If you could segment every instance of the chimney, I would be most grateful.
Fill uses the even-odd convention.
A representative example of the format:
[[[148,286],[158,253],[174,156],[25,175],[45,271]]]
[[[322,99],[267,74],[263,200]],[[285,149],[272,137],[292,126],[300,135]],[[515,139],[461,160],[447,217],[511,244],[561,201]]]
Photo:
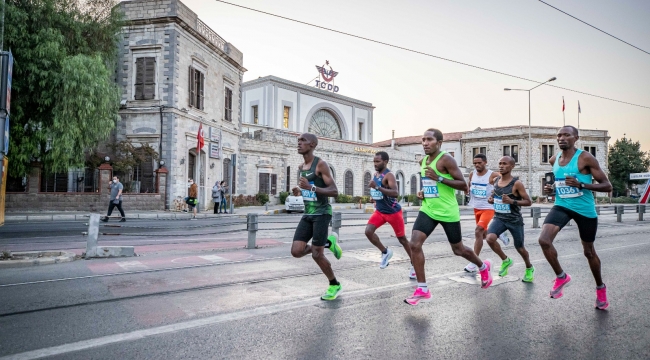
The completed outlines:
[[[391,149],[395,149],[395,130],[392,130],[391,148]]]

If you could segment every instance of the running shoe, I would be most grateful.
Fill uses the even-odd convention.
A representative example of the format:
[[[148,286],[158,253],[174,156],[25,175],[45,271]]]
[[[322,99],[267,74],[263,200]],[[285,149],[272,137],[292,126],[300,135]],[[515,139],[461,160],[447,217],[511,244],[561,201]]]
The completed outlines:
[[[596,294],[597,298],[595,304],[595,308],[597,309],[604,310],[608,308],[609,304],[607,300],[606,290],[606,286],[601,289],[596,289]]]
[[[380,269],[385,269],[389,264],[389,260],[392,258],[393,254],[393,250],[389,249],[386,250],[388,251],[384,254],[383,252],[381,258]]]
[[[486,265],[485,269],[480,271],[481,279],[481,286],[482,288],[487,289],[492,283],[492,275],[490,271],[491,269],[491,263],[489,260],[485,260],[484,263]]]
[[[509,245],[510,241],[509,237],[507,236],[506,232],[503,232],[503,233],[499,235],[499,239],[502,240],[502,241],[505,246]]]
[[[514,264],[513,263],[512,259],[508,258],[506,260],[502,261],[501,267],[499,272],[499,276],[502,277],[504,277],[508,275],[508,268],[512,266]]]
[[[340,246],[338,244],[338,234],[336,233],[332,233],[328,238],[331,244],[329,248],[337,259],[340,259],[342,255],[342,250]]]
[[[320,299],[328,301],[335,300],[338,296],[342,289],[341,285],[340,284],[338,285],[330,285],[324,295],[323,294]]]
[[[571,280],[571,276],[568,274],[566,274],[565,278],[556,278],[554,281],[553,287],[550,293],[550,297],[556,299],[560,299],[563,295],[563,289]]]
[[[526,268],[524,276],[522,280],[523,282],[532,283],[534,278],[534,271],[535,271],[534,267],[530,267],[532,268]]]
[[[478,269],[476,265],[472,263],[470,263],[464,268],[464,272],[465,271],[470,273],[477,272],[477,268]]]
[[[409,273],[409,277],[412,281],[413,280],[417,279],[416,274],[416,273],[413,266],[411,265],[410,271]]]
[[[425,292],[420,288],[418,287],[415,291],[413,295],[405,299],[404,302],[415,307],[420,301],[427,302],[431,300],[431,295],[430,291]]]

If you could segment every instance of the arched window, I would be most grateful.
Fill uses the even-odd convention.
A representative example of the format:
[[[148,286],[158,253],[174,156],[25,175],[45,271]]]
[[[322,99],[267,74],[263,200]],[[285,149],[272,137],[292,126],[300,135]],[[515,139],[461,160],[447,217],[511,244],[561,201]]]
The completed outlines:
[[[411,194],[417,194],[418,183],[417,176],[412,174],[410,182]]]
[[[398,192],[399,195],[404,195],[404,176],[401,172],[397,172],[396,175],[396,180]]]
[[[372,176],[370,172],[366,172],[364,175],[363,186],[364,192],[364,196],[370,196],[370,189],[368,186],[368,185],[372,178]]]
[[[320,109],[314,113],[311,119],[308,131],[318,136],[336,139],[342,139],[342,132],[338,122],[334,116],[330,111],[324,109]]]
[[[345,195],[352,196],[353,196],[353,175],[352,171],[348,170],[345,173]]]

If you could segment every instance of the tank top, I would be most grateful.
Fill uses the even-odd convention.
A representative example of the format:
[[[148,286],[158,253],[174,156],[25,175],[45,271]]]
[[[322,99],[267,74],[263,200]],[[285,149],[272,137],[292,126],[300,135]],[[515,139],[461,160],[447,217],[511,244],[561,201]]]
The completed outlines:
[[[453,177],[449,174],[443,174],[438,171],[436,167],[437,161],[447,152],[441,151],[439,155],[428,165],[427,165],[428,155],[423,158],[421,166],[421,174],[422,190],[424,194],[423,202],[420,211],[424,213],[431,218],[438,221],[447,222],[455,222],[460,221],[460,212],[454,189],[447,185],[426,177],[425,173],[427,166],[431,168],[436,174],[452,181]]]
[[[514,177],[505,187],[501,187],[497,184],[502,177],[497,177],[494,183],[494,203],[495,217],[506,222],[523,225],[523,218],[521,214],[521,208],[519,205],[509,204],[503,204],[502,199],[504,195],[514,200],[521,200],[522,198],[513,194],[513,189],[516,182],[520,178]]]
[[[469,206],[475,209],[482,210],[493,209],[493,205],[489,204],[487,200],[492,193],[493,189],[493,184],[490,183],[490,177],[494,171],[489,170],[483,175],[478,175],[478,173],[475,169],[473,172],[470,189],[470,197]]]
[[[370,190],[370,194],[372,198],[375,202],[375,207],[378,212],[385,214],[393,214],[399,212],[401,209],[401,207],[396,200],[396,198],[385,196],[381,191],[371,188]],[[386,169],[380,174],[376,173],[373,177],[373,181],[376,183],[377,187],[382,187],[382,182],[386,174],[390,172],[390,169]]]
[[[593,176],[590,174],[584,174],[580,173],[578,165],[578,160],[583,150],[576,148],[576,152],[566,166],[560,166],[561,152],[553,165],[553,172],[555,176],[556,196],[555,205],[574,211],[583,216],[590,218],[596,218],[597,214],[595,208],[594,197],[592,191],[566,185],[566,176],[574,176],[578,181],[587,184],[593,183]]]
[[[304,214],[307,215],[321,215],[325,214],[330,215],[333,213],[327,196],[319,194],[310,190],[301,189],[303,199],[305,207]],[[310,185],[322,188],[322,187],[326,187],[324,180],[316,174],[317,165],[320,159],[315,157],[309,170],[305,170],[301,169],[300,175],[308,180]]]

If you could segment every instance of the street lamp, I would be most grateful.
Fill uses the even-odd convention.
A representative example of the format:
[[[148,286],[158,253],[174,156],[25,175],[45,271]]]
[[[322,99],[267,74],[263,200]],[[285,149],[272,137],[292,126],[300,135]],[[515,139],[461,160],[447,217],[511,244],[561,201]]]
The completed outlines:
[[[528,92],[529,108],[529,118],[528,141],[528,170],[529,188],[532,194],[532,151],[531,128],[531,109],[530,105],[531,103],[530,96],[530,92],[536,88],[549,82],[555,81],[557,77],[553,77],[543,83],[541,83],[534,87],[530,89],[515,89],[505,88],[504,91],[524,91]]]

